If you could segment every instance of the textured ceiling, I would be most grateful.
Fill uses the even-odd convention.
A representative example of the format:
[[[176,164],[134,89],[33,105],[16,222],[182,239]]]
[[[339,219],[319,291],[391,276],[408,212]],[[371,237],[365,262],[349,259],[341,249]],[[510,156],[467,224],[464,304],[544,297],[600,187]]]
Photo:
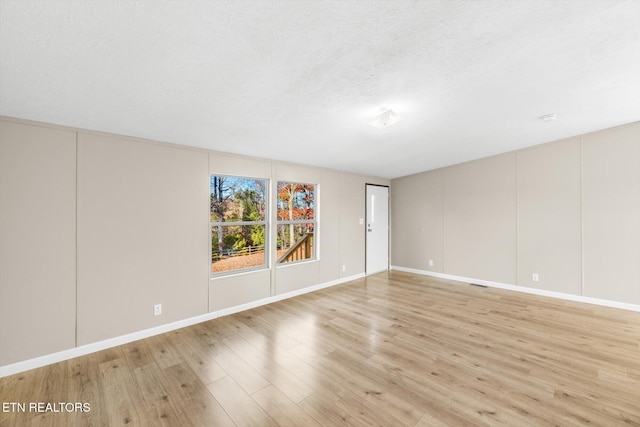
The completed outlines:
[[[10,116],[267,158],[272,158],[392,178],[640,120],[640,0],[372,1],[109,1],[105,0],[59,1],[0,0],[0,115]],[[378,130],[366,123],[384,107],[393,109],[403,118],[397,125]],[[556,112],[557,120],[545,123],[537,117]]]

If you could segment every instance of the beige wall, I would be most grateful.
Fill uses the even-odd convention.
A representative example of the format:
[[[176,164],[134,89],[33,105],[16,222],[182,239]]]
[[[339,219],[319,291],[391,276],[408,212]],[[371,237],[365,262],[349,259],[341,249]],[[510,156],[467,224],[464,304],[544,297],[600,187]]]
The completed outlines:
[[[633,304],[640,304],[640,122],[628,125],[441,169],[392,180],[392,265],[577,295]],[[428,267],[427,260],[434,257],[434,267]],[[538,283],[531,280],[534,273],[539,275]],[[442,262],[438,262],[438,254],[443,254]],[[442,219],[437,213],[442,205]]]
[[[318,195],[320,210],[318,218],[319,224],[318,250],[320,265],[318,283],[325,283],[339,279],[340,275],[340,263],[341,259],[339,249],[341,240],[340,231],[340,220],[341,216],[340,207],[340,197],[342,188],[340,184],[341,173],[334,171],[322,170],[320,176],[320,183]]]
[[[518,277],[517,284],[528,287],[551,290],[574,295],[581,295],[581,153],[580,138],[573,138],[568,140],[539,146],[517,152],[518,214]],[[538,274],[539,281],[535,283],[532,279],[533,273]]]
[[[340,179],[341,192],[340,193],[340,220],[339,229],[342,242],[349,242],[349,244],[341,245],[336,249],[340,255],[340,277],[346,277],[365,272],[365,227],[364,223],[365,213],[365,186],[368,179],[352,174],[342,173]],[[359,223],[362,218],[362,224]],[[344,265],[344,271],[341,270]]]
[[[259,300],[271,296],[270,284],[271,282],[271,275],[270,270],[258,270],[238,274],[222,276],[211,279],[209,285],[209,311],[216,311],[231,307],[237,306]]]
[[[502,155],[454,166],[443,170],[443,211],[444,273],[507,283],[515,283],[516,273],[516,213],[515,153]]]
[[[392,227],[392,260],[402,260],[404,267],[443,273],[444,256],[443,249],[444,216],[443,203],[443,169],[412,175],[394,180],[391,193]],[[413,227],[409,226],[416,218],[416,212],[419,212],[420,222]],[[429,265],[430,259],[433,265]]]
[[[74,132],[0,121],[0,366],[73,347],[75,343],[76,305],[76,136]]]
[[[78,146],[78,345],[85,344],[206,313],[208,305],[207,293],[209,248],[208,229],[208,155],[204,152],[110,136],[79,133]],[[153,305],[161,303],[164,311],[161,316],[154,316]]]
[[[358,221],[365,216],[365,182],[388,185],[388,180],[287,163],[251,158],[6,118],[0,118],[0,155],[0,366],[173,322],[364,273],[364,225]],[[272,195],[278,179],[318,184],[319,259],[275,268],[275,251],[270,261],[271,269],[210,278],[209,174],[237,175],[270,179]],[[160,303],[164,308],[161,316],[153,316],[153,305]]]
[[[595,133],[583,137],[583,184],[584,294],[588,296],[640,304],[640,122],[633,125]]]

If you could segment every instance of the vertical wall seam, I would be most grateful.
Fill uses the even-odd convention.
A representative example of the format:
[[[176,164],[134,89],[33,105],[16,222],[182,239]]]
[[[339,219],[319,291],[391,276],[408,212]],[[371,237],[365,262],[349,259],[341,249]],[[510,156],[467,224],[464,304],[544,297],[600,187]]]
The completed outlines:
[[[520,228],[519,205],[519,179],[518,166],[519,152],[515,152],[515,168],[514,172],[515,176],[515,216],[516,214],[515,223],[515,285],[518,286],[519,284],[520,258],[519,255],[519,243],[520,238],[519,233]]]
[[[339,279],[342,278],[342,269],[341,267],[343,263],[342,256],[340,248],[341,246],[340,244],[342,240],[342,235],[341,231],[342,227],[342,204],[341,191],[338,197],[338,217],[339,217],[337,234],[338,232],[338,263],[337,268],[338,272],[337,276]],[[338,188],[342,189],[342,177],[343,173],[339,171],[338,180]]]
[[[445,271],[445,173],[443,168],[440,171],[441,179],[441,191],[440,195],[441,201],[441,254],[442,259],[441,271],[444,275]]]
[[[581,266],[580,271],[580,292],[581,296],[585,296],[585,261],[584,238],[585,231],[584,222],[584,143],[583,136],[579,136],[580,146],[580,219],[580,262]]]
[[[79,188],[80,184],[79,179],[79,134],[76,130],[75,135],[75,203],[75,270],[75,347],[78,347],[79,343],[79,285]]]

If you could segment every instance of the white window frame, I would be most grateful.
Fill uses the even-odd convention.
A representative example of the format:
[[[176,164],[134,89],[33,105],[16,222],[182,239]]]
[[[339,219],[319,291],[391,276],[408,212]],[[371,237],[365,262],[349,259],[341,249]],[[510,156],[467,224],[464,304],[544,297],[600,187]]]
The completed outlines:
[[[270,180],[266,178],[245,176],[221,174],[210,174],[210,196],[211,194],[211,181],[214,177],[218,177],[235,179],[258,180],[264,182],[264,219],[259,221],[210,221],[210,256],[211,264],[209,268],[211,278],[229,275],[269,269],[270,267],[270,235],[269,231],[270,203]],[[212,272],[213,254],[213,227],[253,226],[253,225],[261,225],[265,227],[264,246],[264,263],[258,266],[242,268],[217,272]]]
[[[318,192],[319,186],[317,183],[305,182],[290,180],[277,180],[275,186],[275,197],[276,201],[275,206],[276,217],[275,224],[275,238],[276,242],[275,253],[277,254],[278,250],[277,243],[279,226],[301,224],[299,225],[313,224],[312,250],[313,257],[290,261],[282,261],[281,263],[276,255],[276,266],[281,267],[301,263],[315,261],[319,259],[318,248],[318,216],[319,212],[318,207]],[[278,196],[280,184],[292,184],[313,186],[313,219],[297,219],[281,220],[278,215]]]

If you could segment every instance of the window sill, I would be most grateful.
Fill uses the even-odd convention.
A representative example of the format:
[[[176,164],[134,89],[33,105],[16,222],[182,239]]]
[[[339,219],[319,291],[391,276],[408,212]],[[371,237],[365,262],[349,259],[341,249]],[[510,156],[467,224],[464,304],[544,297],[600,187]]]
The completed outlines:
[[[276,269],[286,268],[294,266],[309,264],[314,263],[320,261],[316,258],[311,259],[291,262],[290,262],[278,264],[276,265]]]
[[[264,266],[259,267],[250,268],[239,270],[235,270],[226,272],[222,272],[213,274],[210,274],[210,280],[213,280],[237,276],[252,274],[263,271],[267,271],[271,268]]]

